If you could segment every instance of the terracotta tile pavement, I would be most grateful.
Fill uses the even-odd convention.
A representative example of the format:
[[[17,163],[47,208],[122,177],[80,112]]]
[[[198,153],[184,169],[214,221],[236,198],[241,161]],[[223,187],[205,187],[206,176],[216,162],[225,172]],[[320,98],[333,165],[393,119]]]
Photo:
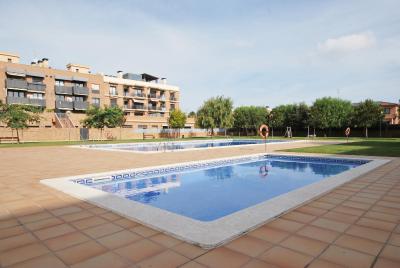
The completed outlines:
[[[206,250],[161,233],[110,211],[76,199],[40,184],[40,179],[130,168],[240,155],[261,152],[264,147],[252,146],[245,149],[235,148],[224,148],[213,150],[212,155],[206,150],[158,154],[150,155],[94,151],[64,147],[8,148],[0,149],[0,166],[2,173],[0,180],[0,267],[74,267],[78,268],[93,267],[248,267],[400,267],[400,159],[395,159],[388,164],[358,178],[216,249]],[[279,149],[295,146],[301,147],[311,145],[298,143],[294,145],[280,145]]]

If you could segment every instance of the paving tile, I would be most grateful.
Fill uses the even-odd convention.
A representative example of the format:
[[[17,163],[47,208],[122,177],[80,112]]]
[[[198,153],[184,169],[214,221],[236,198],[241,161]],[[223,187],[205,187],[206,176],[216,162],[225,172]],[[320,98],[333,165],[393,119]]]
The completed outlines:
[[[83,232],[91,237],[96,239],[97,238],[104,236],[121,231],[123,228],[115,224],[111,223],[108,223],[88,228],[83,230]]]
[[[36,231],[33,233],[41,240],[47,240],[47,239],[55,237],[69,233],[73,232],[76,230],[74,228],[67,224],[61,224],[59,225],[58,225]]]
[[[309,206],[322,209],[329,210],[335,207],[336,205],[330,203],[315,201],[308,204],[308,206]]]
[[[205,268],[207,267],[194,261],[191,261],[186,263],[183,265],[179,267],[181,268]]]
[[[366,212],[363,210],[354,208],[341,205],[340,205],[336,207],[331,211],[339,212],[342,213],[356,216],[360,216],[364,214]]]
[[[393,261],[400,262],[400,247],[391,245],[386,245],[380,255],[380,257],[382,257]]]
[[[399,246],[400,246],[400,234],[392,233],[391,235],[388,243],[392,245]]]
[[[329,245],[327,243],[323,242],[313,239],[295,235],[292,235],[280,243],[281,246],[309,255],[316,257]]]
[[[93,213],[92,213],[88,211],[84,210],[85,211],[81,211],[73,213],[62,215],[59,217],[63,220],[67,222],[75,221],[78,220],[86,218],[93,216]]]
[[[35,244],[31,244],[13,249],[8,251],[5,251],[0,254],[0,264],[3,266],[7,266],[11,265],[31,259],[35,257],[43,255],[49,252],[47,248],[42,245],[38,243],[33,243]]]
[[[365,238],[379,242],[385,242],[388,238],[390,234],[389,232],[376,229],[372,228],[355,225],[352,226],[351,225],[347,231],[346,229],[346,233],[351,235],[360,237]]]
[[[103,254],[106,250],[107,252],[106,248],[93,241],[89,241],[61,250],[56,252],[56,255],[64,262],[69,265],[75,264],[83,261],[98,255]]]
[[[268,249],[272,247],[272,244],[263,240],[250,236],[245,235],[239,238],[235,239],[224,246],[230,249],[244,254],[251,257],[255,257],[266,251]]]
[[[32,222],[25,224],[24,226],[28,229],[32,231],[34,231],[46,228],[53,226],[62,224],[64,222],[58,218],[52,217],[50,218],[49,218]]]
[[[105,212],[107,213],[100,214],[100,218],[101,217],[109,221],[114,221],[122,218],[121,217],[121,216],[118,215],[112,212]]]
[[[56,251],[85,242],[89,240],[90,238],[80,232],[73,232],[71,233],[70,233],[55,237],[44,241],[47,247],[54,251]]]
[[[229,249],[224,247],[219,247],[208,252],[195,259],[197,263],[198,262],[209,267],[240,267],[249,261],[251,259],[246,255]]]
[[[74,226],[76,228],[80,230],[82,230],[88,228],[106,223],[108,222],[104,219],[97,216],[92,216],[94,217],[91,217],[75,221],[71,222],[70,224]]]
[[[197,246],[187,243],[183,242],[183,243],[177,245],[171,248],[171,249],[184,256],[188,258],[193,259],[207,252],[207,250]]]
[[[321,254],[320,258],[337,264],[349,267],[359,268],[370,267],[374,260],[374,256],[373,256],[349,249],[340,247],[332,245]]]
[[[6,251],[11,249],[19,247],[25,245],[33,243],[37,241],[35,237],[32,234],[28,233],[24,233],[24,234],[13,236],[0,240],[0,252]]]
[[[256,259],[253,259],[247,263],[243,266],[241,267],[246,268],[278,268],[278,266],[271,264],[269,264],[260,260]]]
[[[129,266],[129,264],[127,260],[112,252],[108,252],[103,254],[84,260],[86,261],[84,261],[80,262],[71,266],[71,268],[110,268],[108,267],[117,268],[123,268]]]
[[[0,221],[0,229],[12,227],[20,225],[20,224],[14,217],[13,219],[3,220],[5,221]]]
[[[26,231],[23,227],[19,226],[13,226],[15,227],[10,227],[1,229],[0,232],[0,239],[2,239],[17,235],[25,233]]]
[[[282,267],[294,268],[301,267],[305,267],[309,263],[310,263],[313,258],[310,256],[288,249],[282,247],[276,246],[267,251],[258,258],[266,262]]]
[[[304,226],[304,224],[297,222],[289,220],[279,218],[265,225],[268,227],[289,232],[294,232],[298,230],[302,227]]]
[[[37,213],[24,216],[18,218],[21,223],[25,224],[33,222],[42,220],[53,217],[53,215],[46,211],[38,213]]]
[[[351,224],[355,223],[359,218],[358,216],[351,215],[333,211],[330,211],[328,212],[321,217],[332,220],[346,223]]]
[[[76,206],[67,206],[69,207],[65,207],[57,209],[51,210],[51,213],[56,216],[59,216],[76,212],[79,212],[83,210],[80,207]]]
[[[127,230],[123,230],[119,232],[118,232],[99,238],[97,241],[104,246],[110,249],[113,249],[127,245],[139,240],[143,239],[143,237],[139,236],[140,235],[134,233]]]
[[[310,238],[329,243],[333,242],[340,234],[339,232],[334,231],[327,229],[317,227],[313,226],[306,226],[297,232],[296,234]]]
[[[312,215],[316,216],[320,216],[326,213],[328,210],[317,208],[309,206],[303,206],[301,207],[296,209],[295,211],[301,212]]]
[[[385,213],[383,213],[375,211],[369,211],[363,216],[368,218],[382,220],[395,223],[400,222],[400,215],[393,215]]]
[[[400,262],[398,262],[391,260],[383,258],[378,258],[374,266],[374,268],[396,268],[400,267]]]
[[[388,222],[381,220],[372,219],[366,218],[362,217],[364,218],[360,218],[357,222],[357,225],[374,228],[382,230],[391,232],[396,226],[396,224],[394,223]]]
[[[330,262],[323,260],[319,259],[315,259],[307,268],[342,268],[346,267],[344,266]]]
[[[142,268],[151,267],[175,268],[191,260],[171,250],[167,250],[148,258],[138,263],[138,267],[144,267]]]
[[[338,238],[335,242],[335,244],[342,247],[360,251],[371,255],[378,255],[379,252],[382,248],[384,244],[382,243],[367,239],[359,237],[344,234]]]
[[[159,253],[164,250],[164,248],[158,244],[147,239],[143,239],[141,240],[133,243],[126,246],[124,246],[115,250],[115,253],[119,254],[121,256],[131,260],[132,261],[136,263],[137,263],[145,259],[158,254]]]
[[[294,211],[291,212],[284,215],[283,216],[284,219],[296,221],[302,223],[306,223],[310,222],[316,218],[316,216],[300,212]]]
[[[121,218],[121,219],[114,221],[113,223],[118,225],[124,228],[131,228],[139,225],[139,223],[133,221],[125,218]]]
[[[159,233],[159,232],[155,230],[142,225],[141,225],[131,228],[130,230],[144,237],[149,237]]]
[[[55,256],[51,254],[47,254],[47,255],[40,256],[14,265],[10,266],[10,268],[62,268],[67,267],[60,259]]]
[[[278,230],[264,226],[259,228],[248,233],[248,235],[254,237],[273,243],[278,243],[282,241],[284,239],[289,236],[290,233],[285,231]]]
[[[323,218],[319,218],[317,219],[311,223],[311,225],[339,232],[342,232],[346,230],[350,225],[350,224],[332,220]]]
[[[170,236],[160,233],[161,234],[157,234],[151,237],[150,240],[151,240],[162,245],[163,246],[169,248],[174,246],[180,243],[182,243],[182,241],[174,238]]]

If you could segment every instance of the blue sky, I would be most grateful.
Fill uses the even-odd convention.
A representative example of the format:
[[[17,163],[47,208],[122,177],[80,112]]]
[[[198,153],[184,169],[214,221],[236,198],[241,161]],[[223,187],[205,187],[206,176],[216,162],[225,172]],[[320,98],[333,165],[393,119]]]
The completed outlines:
[[[276,105],[303,101],[310,104],[316,98],[326,96],[340,97],[353,101],[358,101],[368,98],[397,102],[400,96],[400,0],[352,1],[165,1],[12,1],[0,0],[0,50],[20,53],[23,62],[28,63],[35,58],[49,57],[51,66],[62,69],[69,62],[91,65],[93,71],[113,74],[120,70],[127,72],[146,72],[168,78],[169,83],[181,86],[182,106],[184,111],[196,110],[206,98],[218,95],[231,96],[235,105]]]

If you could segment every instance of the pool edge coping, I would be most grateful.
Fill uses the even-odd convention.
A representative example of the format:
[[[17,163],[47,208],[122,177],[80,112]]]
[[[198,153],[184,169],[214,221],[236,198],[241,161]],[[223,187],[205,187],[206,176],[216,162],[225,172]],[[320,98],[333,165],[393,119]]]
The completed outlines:
[[[161,209],[129,200],[119,196],[72,182],[76,177],[104,176],[118,173],[147,170],[169,167],[173,167],[224,160],[238,159],[246,157],[260,157],[267,153],[258,153],[239,156],[204,160],[183,162],[176,164],[171,164],[102,172],[41,180],[40,183],[82,200],[112,211],[123,216],[189,243],[206,248],[213,248],[226,243],[249,231],[253,230],[269,221],[274,219],[287,212],[307,203],[348,182],[391,161],[391,159],[360,156],[314,155],[308,157],[314,157],[369,160],[370,162],[352,169],[278,196],[210,222],[204,222],[196,220]],[[287,152],[271,153],[268,155],[305,156],[297,153],[293,154]]]

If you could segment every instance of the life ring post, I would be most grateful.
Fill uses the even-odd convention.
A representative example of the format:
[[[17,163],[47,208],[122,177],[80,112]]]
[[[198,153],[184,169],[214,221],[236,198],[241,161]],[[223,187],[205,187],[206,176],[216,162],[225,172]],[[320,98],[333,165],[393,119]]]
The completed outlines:
[[[269,129],[267,125],[266,124],[262,124],[259,128],[259,132],[260,136],[264,139],[264,143],[265,153],[267,152],[267,138],[269,135]]]

